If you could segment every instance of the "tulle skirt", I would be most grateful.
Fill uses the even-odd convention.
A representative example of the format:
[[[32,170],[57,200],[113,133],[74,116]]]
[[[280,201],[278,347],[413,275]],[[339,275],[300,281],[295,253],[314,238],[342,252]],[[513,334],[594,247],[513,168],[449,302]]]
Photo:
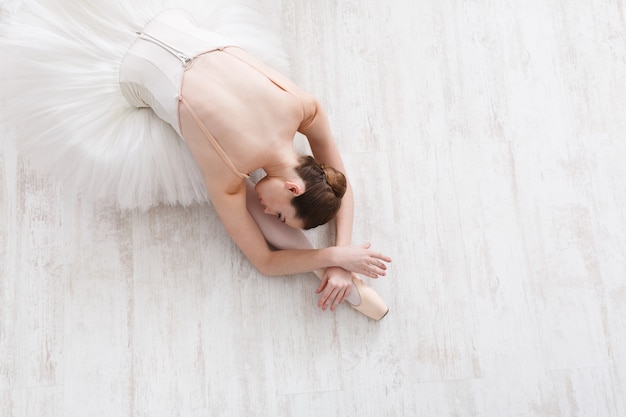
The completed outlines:
[[[125,54],[139,32],[157,13],[170,8],[183,9],[193,16],[198,26],[210,29],[229,38],[266,63],[282,71],[287,71],[287,60],[279,39],[251,1],[187,0],[40,0],[25,3],[14,13],[0,20],[0,92],[2,125],[15,127],[18,149],[32,167],[62,181],[65,188],[89,199],[115,205],[122,209],[147,209],[157,204],[184,205],[209,202],[201,173],[185,143],[168,124],[160,119],[149,108],[135,108],[125,101],[118,84],[119,68]]]

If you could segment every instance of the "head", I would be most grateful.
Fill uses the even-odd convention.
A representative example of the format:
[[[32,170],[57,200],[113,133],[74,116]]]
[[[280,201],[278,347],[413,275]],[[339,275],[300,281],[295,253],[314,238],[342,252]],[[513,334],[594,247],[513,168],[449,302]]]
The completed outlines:
[[[335,216],[341,205],[341,200],[346,191],[347,185],[346,178],[344,174],[327,165],[317,163],[313,157],[309,156],[301,156],[296,171],[305,184],[305,192],[294,197],[291,202],[292,206],[296,209],[296,216],[304,222],[304,229],[310,229],[326,223]]]
[[[301,156],[295,169],[298,178],[288,181],[274,177],[265,177],[257,184],[256,190],[266,213],[274,215],[290,226],[298,228],[310,229],[326,223],[335,216],[341,205],[341,199],[345,193],[347,186],[346,178],[342,173],[329,166],[317,163],[312,156]]]

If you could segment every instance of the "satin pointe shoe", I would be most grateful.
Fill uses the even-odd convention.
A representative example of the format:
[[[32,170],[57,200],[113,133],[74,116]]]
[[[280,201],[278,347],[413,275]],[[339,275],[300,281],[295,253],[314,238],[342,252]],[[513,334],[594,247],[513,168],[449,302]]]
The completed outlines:
[[[358,292],[360,299],[360,303],[356,305],[349,303],[356,310],[370,318],[378,321],[385,317],[389,311],[388,308],[380,296],[370,287],[365,284],[360,278],[353,276],[353,283]]]

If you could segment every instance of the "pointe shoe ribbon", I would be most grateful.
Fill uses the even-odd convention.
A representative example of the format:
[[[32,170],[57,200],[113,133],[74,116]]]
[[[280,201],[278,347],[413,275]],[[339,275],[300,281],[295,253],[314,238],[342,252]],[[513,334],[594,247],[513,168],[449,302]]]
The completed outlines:
[[[374,320],[380,320],[386,316],[389,310],[382,298],[370,287],[365,284],[360,278],[353,276],[352,280],[360,296],[360,303],[356,305],[349,303],[352,307],[361,313]]]

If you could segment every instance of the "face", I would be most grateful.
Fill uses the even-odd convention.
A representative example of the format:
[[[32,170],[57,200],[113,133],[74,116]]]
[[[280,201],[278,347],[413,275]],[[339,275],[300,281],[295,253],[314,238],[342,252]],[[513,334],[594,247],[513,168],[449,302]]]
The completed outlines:
[[[296,217],[296,209],[290,204],[293,197],[300,194],[301,187],[296,184],[292,183],[276,178],[267,176],[259,181],[255,187],[257,194],[266,214],[271,215],[275,217],[282,222],[293,228],[303,228],[304,224],[302,220]]]

